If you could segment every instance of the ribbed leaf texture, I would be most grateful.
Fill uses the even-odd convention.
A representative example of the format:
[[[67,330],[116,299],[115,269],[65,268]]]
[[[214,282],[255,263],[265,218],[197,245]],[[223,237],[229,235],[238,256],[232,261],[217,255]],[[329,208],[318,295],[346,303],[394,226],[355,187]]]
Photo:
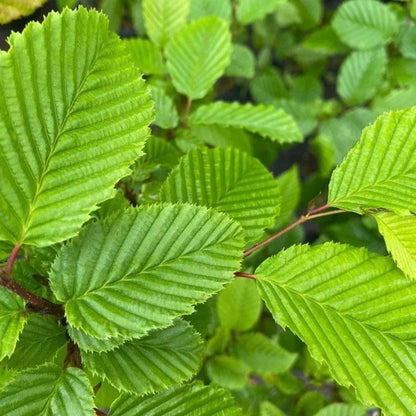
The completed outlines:
[[[231,42],[231,35],[227,23],[222,19],[215,16],[208,16],[194,21],[186,26],[168,43],[165,51],[169,73],[171,75],[173,84],[178,92],[184,94],[190,99],[199,99],[204,97],[214,84],[218,78],[222,75],[230,63],[232,49]]]
[[[378,90],[383,79],[384,74],[386,70],[387,60],[386,54],[384,49],[374,49],[367,51],[358,51],[352,52],[342,65],[339,74],[337,81],[337,91],[344,101],[349,104],[356,105],[361,104],[373,97]]]
[[[206,364],[206,371],[208,376],[212,382],[226,388],[233,389],[241,389],[248,385],[248,376],[250,371],[250,367],[238,358],[225,355],[218,355],[211,358]]]
[[[218,101],[211,104],[200,106],[191,116],[189,120],[189,125],[217,125],[241,128],[261,135],[279,143],[286,143],[301,142],[303,139],[295,120],[283,110],[270,106],[263,105],[241,104],[236,102],[232,103]]]
[[[143,0],[143,14],[146,30],[149,37],[156,45],[163,47],[181,28],[186,22],[189,11],[189,0],[177,0],[173,1],[169,0]]]
[[[170,326],[175,317],[192,312],[194,304],[205,301],[208,297],[217,292],[232,279],[234,270],[238,270],[243,248],[241,228],[227,216],[204,208],[188,205],[160,205],[129,210],[107,221],[93,223],[76,239],[64,246],[53,264],[50,277],[51,287],[58,300],[65,303],[65,312],[69,324],[99,339],[122,335],[126,337],[139,337],[145,334],[148,330]]]
[[[0,414],[3,416],[32,416],[36,415],[47,416],[94,416],[93,405],[93,393],[92,388],[86,375],[83,371],[77,368],[70,367],[64,370],[55,365],[50,364],[21,372],[4,389],[0,391]]]
[[[246,331],[252,328],[257,322],[262,309],[262,303],[259,295],[256,290],[254,282],[248,279],[240,278],[236,278],[219,294],[217,301],[217,312],[219,320],[222,326],[231,330],[242,331]]]
[[[289,352],[273,341],[261,333],[247,333],[238,337],[238,338],[231,346],[232,354],[247,364],[255,372],[260,373],[264,372],[269,373],[282,373],[288,371],[295,361],[297,357],[297,354]]]
[[[85,351],[89,351],[100,352],[112,350],[117,347],[126,342],[126,337],[110,337],[102,339],[96,338],[88,334],[83,331],[73,327],[69,325],[67,328],[69,336],[78,346],[81,350]]]
[[[8,52],[0,55],[0,175],[2,182],[0,197],[0,240],[44,246],[63,240],[75,235],[97,205],[114,194],[114,184],[129,173],[129,166],[141,153],[153,113],[151,100],[138,70],[130,61],[116,35],[109,32],[107,18],[98,12],[81,8],[75,11],[65,9],[62,14],[50,13],[42,24],[31,22],[21,34],[13,33],[9,40],[11,47]]]
[[[230,21],[232,17],[232,8],[230,0],[190,0],[190,9],[189,20],[193,20],[213,15],[217,16],[227,21]]]
[[[305,342],[314,358],[327,363],[334,378],[341,385],[355,387],[357,396],[365,405],[375,405],[383,409],[386,415],[411,414],[416,405],[416,397],[414,393],[416,366],[415,356],[416,352],[416,283],[404,276],[389,257],[383,257],[361,248],[331,243],[318,246],[294,246],[265,261],[256,271],[258,286],[261,295],[276,321],[284,327],[288,327]]]
[[[416,279],[416,216],[412,214],[402,215],[398,215],[392,212],[381,212],[373,214],[378,224],[379,230],[383,236],[388,250],[396,262],[398,267],[410,278]]]
[[[268,401],[263,401],[260,405],[260,415],[258,416],[285,416],[285,415],[280,409],[270,402]]]
[[[22,16],[25,16],[30,14],[36,9],[46,2],[46,0],[0,0],[0,24],[4,24],[9,22]]]
[[[276,9],[279,4],[283,2],[282,0],[270,0],[266,1],[250,0],[240,0],[238,4],[236,16],[239,22],[243,24],[248,24],[254,22],[254,21],[263,19],[266,15],[272,12]]]
[[[94,374],[104,378],[117,389],[141,395],[150,393],[154,393],[176,385],[189,379],[197,373],[202,361],[202,339],[189,324],[179,320],[170,328],[152,331],[149,335],[141,339],[128,342],[109,352],[97,353],[82,352],[83,364]]]
[[[152,86],[151,89],[152,93],[152,97],[155,102],[156,118],[154,124],[161,127],[165,129],[175,128],[178,124],[179,119],[177,110],[173,100],[165,91],[164,89],[158,86]]]
[[[22,331],[27,319],[25,308],[25,302],[19,297],[5,288],[0,287],[0,361],[13,353],[21,331]]]
[[[333,206],[358,213],[363,213],[372,208],[383,208],[399,212],[416,211],[416,106],[409,109],[387,113],[379,117],[374,124],[364,129],[360,140],[348,154],[345,160],[333,173],[330,181],[328,203]]]
[[[21,334],[15,350],[11,357],[3,362],[8,368],[13,368],[22,369],[35,367],[53,360],[57,351],[65,345],[67,341],[64,326],[59,326],[54,316],[35,314],[30,314],[26,324]]]
[[[122,41],[131,58],[138,68],[145,74],[151,74],[162,75],[165,71],[165,66],[162,54],[159,48],[152,42],[146,39],[134,38],[124,39]]]
[[[358,405],[342,403],[336,403],[325,407],[320,410],[315,416],[366,416],[367,414],[366,409]]]
[[[344,2],[338,9],[332,22],[332,26],[340,38],[344,43],[352,48],[359,49],[369,49],[386,44],[390,41],[399,28],[398,21],[394,12],[386,5],[376,0],[350,0]]]
[[[279,214],[280,206],[280,195],[278,185],[266,168],[256,159],[239,150],[228,148],[220,148],[214,149],[198,148],[191,151],[181,159],[179,166],[173,170],[161,189],[160,196],[162,200],[173,202],[187,202],[210,207],[227,214],[240,223],[244,230],[247,242],[255,240],[262,235],[265,228],[270,227],[274,224],[274,218]]]
[[[219,387],[215,386],[205,386],[198,382],[193,384],[170,389],[158,394],[149,396],[142,397],[123,395],[112,404],[110,411],[109,416],[135,416],[139,415],[154,416],[243,416],[242,411],[236,407],[230,392]]]

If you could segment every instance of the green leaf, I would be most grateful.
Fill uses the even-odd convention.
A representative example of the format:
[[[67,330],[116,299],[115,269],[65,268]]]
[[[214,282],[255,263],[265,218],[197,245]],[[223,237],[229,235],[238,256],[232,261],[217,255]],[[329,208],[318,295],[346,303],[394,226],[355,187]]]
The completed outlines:
[[[191,385],[183,386],[170,389],[158,394],[142,397],[123,395],[111,405],[109,416],[135,416],[139,415],[154,416],[242,416],[241,410],[235,406],[234,401],[229,391],[216,386],[204,386],[199,381]]]
[[[170,0],[143,0],[143,14],[146,30],[149,37],[155,44],[162,47],[185,25],[189,10],[189,0],[176,0],[173,2]]]
[[[325,407],[320,410],[315,416],[366,416],[367,414],[366,410],[362,406],[351,404],[340,403],[336,403]]]
[[[231,61],[225,72],[225,75],[250,79],[254,77],[255,73],[255,58],[253,53],[250,48],[246,47],[245,45],[233,43],[232,48]]]
[[[416,105],[416,86],[408,86],[408,87],[393,89],[389,91],[386,95],[380,95],[375,97],[372,103],[373,110],[381,114],[382,113],[394,110],[406,109],[415,105]]]
[[[177,127],[179,119],[176,107],[173,100],[164,90],[164,89],[158,86],[152,86],[151,89],[152,93],[152,97],[155,102],[156,118],[154,124],[160,127],[165,129],[169,129]]]
[[[145,74],[152,74],[161,75],[165,73],[165,66],[162,54],[159,48],[149,40],[137,38],[132,38],[128,39],[123,39],[122,41],[131,58],[138,68]]]
[[[25,311],[25,302],[19,297],[5,288],[0,287],[0,361],[6,357],[11,356],[16,346],[20,334],[23,329],[27,319],[27,315]]]
[[[114,184],[129,173],[129,166],[141,153],[153,113],[151,100],[138,71],[133,65],[124,51],[117,36],[109,32],[107,19],[100,13],[82,8],[75,11],[65,9],[62,14],[50,13],[42,24],[31,22],[21,34],[13,33],[9,40],[11,47],[8,52],[0,55],[0,172],[2,183],[0,198],[0,239],[18,244],[22,243],[44,246],[67,239],[76,234],[98,204],[114,195]]]
[[[58,300],[65,303],[65,313],[69,324],[99,339],[118,336],[138,338],[152,329],[170,326],[175,317],[193,312],[193,305],[204,301],[232,279],[233,272],[238,269],[243,247],[240,227],[225,215],[200,207],[185,205],[159,205],[135,209],[131,208],[116,217],[89,225],[78,238],[64,246],[54,262],[50,276],[51,287]]]
[[[405,29],[403,34],[400,39],[400,50],[403,56],[407,58],[416,59],[416,49],[415,45],[416,39],[416,24],[412,23]]]
[[[109,29],[113,31],[118,31],[121,25],[124,5],[124,0],[103,0],[100,6],[100,8],[107,16],[109,20]]]
[[[256,323],[260,315],[262,307],[261,300],[255,288],[255,283],[249,279],[241,278],[236,278],[219,294],[217,304],[217,310],[219,319],[222,325],[230,330],[245,331],[251,329]]]
[[[323,15],[323,6],[321,0],[292,0],[292,2],[296,7],[298,13],[301,20],[301,24],[300,26],[303,30],[307,30],[316,26],[321,22]]]
[[[215,16],[210,16],[205,18],[199,19],[185,26],[168,44],[165,51],[169,73],[171,75],[173,84],[177,91],[185,95],[190,99],[199,99],[204,97],[218,79],[224,72],[230,63],[232,49],[231,42],[231,35],[227,23],[223,20]]]
[[[190,6],[189,21],[195,20],[200,18],[214,15],[219,17],[227,21],[230,21],[232,17],[232,8],[230,0],[191,0]]]
[[[416,211],[416,159],[415,155],[416,145],[416,131],[414,127],[416,120],[416,106],[406,110],[392,112],[385,114],[378,118],[374,124],[364,129],[360,140],[349,153],[344,161],[334,172],[330,180],[328,203],[332,206],[363,214],[370,208],[383,208],[399,212]]]
[[[179,320],[171,327],[166,329],[153,331],[146,337],[128,342],[111,351],[98,353],[90,352],[82,352],[83,363],[92,373],[104,378],[117,389],[141,395],[160,391],[190,379],[198,370],[202,361],[202,339],[187,322]]]
[[[298,206],[300,200],[301,194],[301,185],[299,175],[299,170],[296,164],[290,168],[290,169],[286,171],[277,178],[277,180],[281,194],[281,199],[282,203],[279,217],[278,217],[280,221],[284,221],[289,219]]]
[[[238,4],[236,16],[238,21],[243,24],[248,24],[254,22],[254,21],[263,19],[266,15],[275,11],[279,4],[285,2],[285,0],[269,0],[265,1],[251,0],[240,0]]]
[[[69,416],[94,416],[93,391],[87,377],[83,371],[77,368],[70,367],[64,370],[54,365],[45,365],[40,367],[23,371],[0,392],[0,414],[3,416],[32,416],[37,415],[60,416],[64,415]]]
[[[273,104],[275,100],[283,98],[288,98],[288,92],[285,86],[281,76],[277,70],[273,67],[269,67],[260,74],[255,76],[250,83],[250,92],[256,102],[260,103],[269,104]]]
[[[248,378],[250,367],[237,358],[224,355],[219,355],[209,360],[206,365],[206,370],[209,378],[215,383],[223,387],[231,389],[240,389],[244,387],[248,384]]]
[[[8,367],[13,368],[22,369],[34,367],[47,362],[52,361],[59,349],[63,347],[67,341],[64,326],[59,326],[55,317],[47,315],[30,314],[12,356],[3,363]]]
[[[198,148],[191,151],[182,158],[177,168],[173,170],[161,189],[160,196],[162,200],[173,202],[187,202],[210,207],[227,214],[240,223],[244,230],[247,242],[254,240],[262,236],[264,229],[273,225],[275,216],[279,215],[280,197],[278,185],[266,168],[257,160],[246,154],[235,149],[227,148],[208,149],[204,148]]]
[[[25,16],[29,15],[34,12],[34,10],[40,7],[47,0],[1,0],[0,5],[0,24],[4,24],[16,19],[20,18],[21,16]]]
[[[340,41],[332,26],[328,25],[324,25],[316,30],[306,37],[302,44],[303,47],[326,55],[341,54],[347,52],[348,48]]]
[[[410,278],[416,279],[416,242],[415,238],[416,234],[416,216],[412,214],[408,214],[398,215],[392,212],[379,212],[374,214],[374,217],[377,221],[380,233],[382,234],[385,240],[387,248],[396,262],[398,267]]]
[[[260,404],[260,416],[285,416],[285,414],[278,408],[270,402],[269,401],[265,401]]]
[[[353,105],[361,104],[373,97],[381,85],[386,68],[387,60],[385,49],[374,49],[367,51],[355,51],[345,60],[341,67],[337,80],[337,92],[346,103]]]
[[[386,5],[376,0],[350,0],[344,2],[338,9],[332,21],[332,26],[342,41],[347,45],[355,49],[369,49],[375,47],[384,45],[390,41],[397,32],[399,27],[397,18],[393,11]]]
[[[217,125],[241,128],[259,134],[279,143],[286,143],[301,142],[303,138],[293,118],[281,109],[277,109],[272,106],[245,104],[241,104],[236,102],[232,103],[218,101],[210,104],[201,106],[189,117],[189,125]]]
[[[238,337],[236,341],[232,345],[231,351],[233,355],[245,362],[254,372],[279,374],[288,371],[294,363],[297,357],[297,354],[289,352],[273,341],[261,333],[247,333]]]
[[[335,380],[341,385],[354,387],[358,398],[366,405],[376,405],[390,414],[408,414],[416,405],[416,397],[413,392],[416,363],[414,359],[416,351],[416,314],[414,306],[416,301],[416,284],[413,280],[407,279],[390,258],[377,255],[363,248],[359,249],[351,246],[329,243],[313,247],[305,246],[294,246],[265,261],[256,271],[257,282],[260,294],[279,325],[287,326],[307,344],[313,358],[327,363]]]
[[[118,337],[99,339],[92,336],[78,329],[68,325],[67,330],[70,337],[78,346],[81,350],[89,352],[89,351],[100,352],[112,350],[117,347],[126,342],[126,338],[122,337]]]

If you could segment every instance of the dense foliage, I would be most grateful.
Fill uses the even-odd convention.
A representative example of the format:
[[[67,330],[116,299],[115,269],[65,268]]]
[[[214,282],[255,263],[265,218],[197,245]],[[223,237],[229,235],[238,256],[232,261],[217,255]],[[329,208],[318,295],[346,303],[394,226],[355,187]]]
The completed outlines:
[[[0,61],[0,416],[66,415],[255,416],[364,416],[369,409],[387,415],[413,415],[416,408],[416,106],[416,2],[353,0],[336,3],[317,0],[105,0],[92,6],[89,2],[64,0],[41,22],[30,21],[22,33],[12,32]],[[16,2],[0,1],[0,23],[30,13],[43,2],[20,0]]]

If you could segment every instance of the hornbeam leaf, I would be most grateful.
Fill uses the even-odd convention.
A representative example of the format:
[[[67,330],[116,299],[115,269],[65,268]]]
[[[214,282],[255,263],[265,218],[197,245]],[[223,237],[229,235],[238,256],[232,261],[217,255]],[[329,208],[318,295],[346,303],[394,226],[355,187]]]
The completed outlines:
[[[190,0],[190,12],[188,18],[190,21],[204,17],[214,15],[219,17],[227,21],[230,21],[232,17],[232,6],[230,0]]]
[[[191,151],[181,159],[180,164],[174,169],[161,189],[160,194],[162,200],[172,202],[187,202],[210,207],[227,214],[241,224],[245,232],[247,243],[261,237],[265,228],[273,226],[274,220],[280,211],[280,196],[278,184],[264,166],[256,159],[239,150],[228,148],[218,148],[214,149],[198,148]]]
[[[294,246],[268,259],[257,269],[256,274],[260,294],[277,322],[284,327],[288,327],[306,343],[315,359],[326,362],[335,380],[342,385],[355,387],[357,396],[365,405],[376,405],[390,415],[411,414],[416,407],[416,396],[414,392],[416,384],[416,307],[416,282],[405,277],[390,258],[381,256],[362,248],[332,243],[317,246]]]
[[[51,287],[58,300],[65,303],[65,313],[69,324],[99,339],[121,336],[138,338],[152,329],[166,327],[172,324],[175,317],[193,312],[193,304],[203,302],[233,278],[233,272],[238,269],[243,250],[242,229],[227,216],[202,207],[187,205],[158,205],[128,210],[115,217],[89,225],[79,237],[63,247],[52,266],[50,277]]]
[[[388,43],[399,28],[398,21],[395,14],[387,5],[375,0],[352,0],[343,2],[335,14],[332,25],[337,34],[344,43],[352,48],[361,49],[370,49]]]
[[[22,16],[26,16],[32,13],[36,9],[40,7],[47,0],[0,0],[0,24],[4,24],[9,22]]]
[[[286,0],[271,0],[260,2],[256,0],[240,0],[238,4],[236,16],[239,22],[243,24],[248,24],[254,22],[254,21],[263,19],[266,15],[273,12],[279,5]]]
[[[206,365],[206,372],[211,381],[223,387],[231,389],[241,389],[248,385],[248,376],[250,371],[250,367],[238,358],[225,355],[216,355],[209,360]]]
[[[73,237],[98,204],[114,195],[114,184],[129,173],[129,166],[141,153],[153,113],[151,99],[138,70],[129,59],[117,36],[109,32],[107,17],[97,12],[80,8],[75,11],[65,9],[62,14],[50,13],[42,24],[31,22],[21,34],[13,33],[9,39],[11,47],[8,52],[0,54],[0,175],[2,182],[0,193],[0,240],[7,240],[15,244],[48,245]]]
[[[122,41],[130,55],[133,61],[144,74],[153,74],[162,75],[165,71],[165,66],[162,54],[158,47],[150,41],[146,39],[134,38],[129,38],[127,39],[123,39]]]
[[[58,367],[50,364],[21,372],[8,384],[0,392],[0,414],[3,416],[32,416],[36,415],[47,416],[94,416],[93,390],[85,373],[80,369],[71,367],[64,369]]]
[[[223,20],[215,16],[210,16],[196,20],[184,27],[181,31],[177,33],[167,45],[165,50],[167,61],[167,66],[172,79],[173,84],[178,92],[186,95],[190,99],[198,99],[203,98],[229,65],[232,51],[231,36],[227,23]]]
[[[68,325],[67,329],[70,337],[78,346],[81,350],[86,351],[102,352],[111,350],[126,342],[126,338],[122,337],[110,337],[103,339],[99,339],[92,336],[78,329]]]
[[[6,357],[10,356],[13,352],[16,346],[20,333],[23,329],[27,319],[25,311],[25,302],[19,297],[5,288],[0,287],[0,361]]]
[[[364,213],[371,209],[383,208],[397,212],[407,213],[416,209],[416,107],[384,114],[377,119],[374,124],[364,129],[360,141],[354,146],[340,166],[333,172],[329,186],[329,192],[328,203],[332,206],[359,213]]]
[[[163,47],[181,28],[185,24],[189,12],[190,0],[143,0],[143,17],[147,33],[150,39],[157,45]]]
[[[198,370],[202,361],[202,339],[187,322],[179,320],[172,327],[165,329],[153,331],[146,337],[128,342],[111,351],[99,353],[87,352],[82,352],[83,364],[94,374],[104,378],[117,389],[141,395],[150,393],[154,393],[176,385],[191,378]]]
[[[410,278],[416,279],[416,216],[412,214],[398,215],[392,212],[380,212],[373,214],[378,224],[379,230],[383,236],[388,250],[396,262],[398,267]]]
[[[134,416],[138,415],[155,416],[243,416],[242,410],[236,407],[230,392],[215,385],[209,386],[204,386],[199,381],[191,385],[176,387],[155,395],[141,397],[125,395],[120,396],[111,406],[109,416]]]
[[[302,142],[302,136],[294,119],[283,110],[267,105],[263,105],[241,104],[236,102],[232,103],[218,101],[217,102],[199,107],[189,118],[189,125],[217,125],[241,128],[262,135],[280,143]]]
[[[339,403],[335,403],[321,409],[315,416],[366,416],[367,414],[366,409],[361,406],[353,404]]]

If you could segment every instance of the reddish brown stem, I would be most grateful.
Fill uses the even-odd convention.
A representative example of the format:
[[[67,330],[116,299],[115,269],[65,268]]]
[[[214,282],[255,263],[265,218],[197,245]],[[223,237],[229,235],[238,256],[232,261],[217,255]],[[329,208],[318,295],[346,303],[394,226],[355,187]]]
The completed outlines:
[[[236,272],[233,274],[237,277],[247,278],[250,279],[254,280],[257,278],[252,274],[241,272]]]
[[[97,416],[107,416],[107,413],[104,412],[100,410],[95,408],[94,410]]]
[[[13,266],[17,258],[21,245],[19,244],[13,248],[13,249],[8,259],[5,269],[7,274],[11,275],[13,270]]]
[[[185,113],[183,121],[183,124],[186,128],[188,121],[188,119],[190,114],[192,103],[192,99],[189,98],[187,101],[186,106]]]
[[[306,215],[307,216],[313,215],[321,212],[325,211],[331,207],[327,204],[326,204],[322,206],[309,211]]]
[[[67,343],[67,353],[64,362],[64,368],[70,367],[74,367],[82,369],[83,368],[81,358],[80,351],[78,345],[71,339],[69,339]]]

